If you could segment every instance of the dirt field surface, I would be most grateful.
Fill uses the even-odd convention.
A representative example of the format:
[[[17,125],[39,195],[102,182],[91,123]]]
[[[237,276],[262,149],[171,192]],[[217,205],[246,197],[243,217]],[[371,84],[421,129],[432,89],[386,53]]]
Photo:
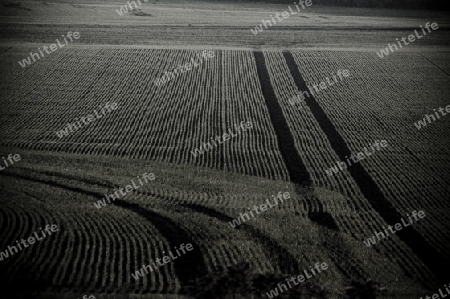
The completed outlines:
[[[6,298],[80,298],[91,295],[100,298],[309,298],[418,298],[432,295],[450,281],[450,204],[449,200],[450,180],[450,117],[439,111],[450,111],[450,20],[445,12],[310,6],[254,35],[256,26],[289,8],[283,4],[189,1],[147,1],[130,11],[126,1],[1,1],[0,6],[0,209],[0,279],[4,282]],[[57,224],[59,231],[16,252],[10,249],[48,224]],[[193,250],[149,272],[137,272],[181,246],[191,243]],[[316,272],[310,279],[282,289],[291,277],[303,275]],[[406,227],[388,235],[388,228],[400,223]],[[370,244],[369,238],[381,233],[389,236]],[[424,35],[406,45],[401,37]],[[327,270],[313,270],[317,262],[328,264]],[[258,213],[252,208],[266,204],[266,210]],[[426,24],[438,23],[438,29],[425,29]],[[143,183],[127,191],[131,181]],[[274,200],[280,192],[290,198]],[[12,154],[20,155],[20,160],[7,159]],[[143,179],[152,172],[154,180]],[[414,218],[420,210],[426,216]],[[185,65],[185,72],[174,72]]]

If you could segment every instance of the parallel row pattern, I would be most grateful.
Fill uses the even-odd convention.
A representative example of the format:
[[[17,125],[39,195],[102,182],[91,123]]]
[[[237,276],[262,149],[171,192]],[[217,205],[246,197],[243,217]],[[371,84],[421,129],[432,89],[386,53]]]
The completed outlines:
[[[241,51],[215,52],[215,57],[209,59],[199,58],[202,52],[197,50],[151,50],[139,49],[125,50],[117,49],[101,50],[94,47],[89,50],[73,48],[56,52],[26,68],[13,79],[2,79],[1,85],[3,106],[0,121],[1,144],[25,148],[83,154],[115,156],[137,159],[149,159],[174,163],[185,163],[228,170],[274,179],[287,179],[287,173],[276,145],[276,137],[267,115],[267,111],[260,92],[254,92],[257,81],[256,70],[249,52]],[[67,124],[100,110],[108,102],[118,102],[118,109],[60,139],[56,136],[56,131],[62,130]],[[180,65],[188,63],[194,58],[196,62],[204,61],[200,65],[159,87],[152,82]],[[215,147],[201,155],[195,158],[191,151],[229,131],[238,135]],[[242,123],[252,122],[253,128],[237,133],[236,127]]]
[[[443,171],[439,165],[448,165],[449,160],[448,139],[445,126],[450,123],[450,118],[443,117],[441,121],[431,124],[423,130],[419,131],[412,125],[426,112],[431,113],[426,108],[445,106],[445,101],[438,93],[443,90],[435,80],[443,80],[450,84],[450,79],[420,56],[413,56],[416,60],[408,65],[400,64],[401,59],[394,56],[384,63],[367,53],[332,53],[326,52],[316,54],[295,52],[294,57],[308,84],[317,84],[332,73],[345,68],[350,70],[351,76],[317,94],[316,97],[354,153],[361,151],[377,140],[388,140],[388,147],[359,162],[367,169],[386,197],[402,215],[421,209],[426,212],[427,218],[415,224],[416,229],[439,251],[445,256],[450,252],[449,231],[450,216],[445,213],[450,204],[446,201],[450,184],[445,178],[449,170]],[[428,76],[433,80],[422,79]],[[416,75],[404,76],[405,73]],[[427,90],[437,90],[431,93]]]
[[[362,240],[372,235],[374,231],[378,231],[387,224],[375,213],[347,171],[342,171],[331,177],[326,175],[325,170],[339,160],[305,102],[297,100],[293,106],[289,101],[297,94],[297,89],[281,52],[266,52],[265,54],[269,62],[268,66],[276,88],[276,93],[282,104],[283,111],[293,132],[297,148],[311,175],[315,186],[325,188],[317,191],[318,196],[330,212],[342,231],[349,234],[360,243],[355,246],[364,247]],[[422,280],[424,266],[405,245],[398,238],[394,237],[377,244],[383,256],[402,267],[406,264],[407,272]],[[324,60],[314,60],[314,65],[325,64]],[[341,98],[340,94],[335,94],[334,102]],[[309,81],[308,84],[315,84],[321,81],[313,82]],[[342,194],[325,190],[328,189]],[[331,74],[330,70],[327,75]]]

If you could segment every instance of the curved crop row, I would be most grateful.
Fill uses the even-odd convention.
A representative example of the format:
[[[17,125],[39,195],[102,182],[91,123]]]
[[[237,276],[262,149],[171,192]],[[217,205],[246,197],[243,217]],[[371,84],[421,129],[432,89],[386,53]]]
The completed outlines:
[[[170,249],[165,239],[152,224],[131,212],[118,207],[111,206],[100,211],[92,207],[92,199],[87,201],[86,195],[69,192],[54,186],[20,179],[21,186],[32,186],[36,197],[40,197],[40,192],[47,192],[46,199],[51,205],[38,204],[33,197],[16,196],[13,200],[5,201],[2,211],[19,210],[7,221],[16,222],[15,229],[11,230],[11,236],[3,246],[7,245],[20,236],[27,237],[44,223],[58,224],[59,231],[32,245],[33,247],[18,253],[2,262],[6,275],[5,282],[23,277],[30,282],[30,287],[37,286],[40,282],[50,290],[61,291],[67,290],[99,293],[104,292],[108,293],[127,292],[175,293],[180,289],[178,279],[171,265],[159,271],[151,272],[136,282],[130,275],[157,257],[161,257]],[[10,186],[14,186],[14,181],[2,175],[2,181],[9,182]]]

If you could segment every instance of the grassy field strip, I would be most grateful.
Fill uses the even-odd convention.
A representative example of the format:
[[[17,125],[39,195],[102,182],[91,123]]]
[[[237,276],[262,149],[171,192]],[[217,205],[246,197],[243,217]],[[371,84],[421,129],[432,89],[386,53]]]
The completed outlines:
[[[94,49],[119,49],[123,50],[130,49],[173,50],[215,50],[254,51],[256,47],[240,45],[232,46],[207,44],[183,45],[175,45],[139,44],[135,45],[125,44],[79,44],[71,44],[69,48],[78,49],[82,49],[86,51]],[[4,53],[4,67],[8,66],[20,71],[22,69],[18,63],[18,61],[23,59],[33,51],[37,50],[37,48],[41,48],[49,43],[35,42],[12,42],[4,42],[0,43],[5,49],[11,47],[11,49]],[[325,45],[318,47],[298,44],[294,46],[285,48],[285,50],[294,51],[302,51],[313,52],[321,51],[354,52],[362,52],[374,54],[381,49],[379,44],[370,46],[360,47],[357,48],[343,45],[339,47],[335,46]],[[448,51],[445,47],[425,45],[419,46],[405,47],[401,49],[403,54],[419,53],[424,54],[430,54],[434,62],[439,65],[446,64],[446,59]],[[274,51],[279,53],[280,49],[277,45],[269,46],[268,45],[263,47],[265,52]],[[58,51],[64,51],[64,48]],[[6,59],[8,57],[11,59]]]
[[[347,196],[325,196],[320,192],[322,200],[326,199],[327,207],[339,225],[340,230],[347,233],[357,240],[361,240],[368,234],[386,224],[377,214],[372,212],[372,208],[364,197],[354,181],[347,172],[341,172],[332,177],[325,176],[324,169],[339,158],[332,156],[334,152],[330,146],[326,137],[321,130],[306,104],[302,102],[294,107],[287,102],[295,93],[297,89],[286,65],[282,53],[266,52],[270,64],[268,64],[278,97],[281,101],[283,110],[292,128],[305,128],[293,131],[299,153],[307,164],[309,172],[316,173],[316,179],[313,183],[317,186],[324,186],[333,190],[341,192]],[[386,258],[390,259],[400,267],[404,266],[394,260],[401,260],[406,256],[412,256],[411,254],[405,255],[401,254],[396,258],[392,257],[393,252],[409,252],[408,248],[403,245],[397,238],[379,245],[383,248],[381,252]],[[423,264],[413,257],[413,261],[405,262],[411,267],[408,271],[419,277],[423,275],[420,270]],[[390,272],[390,267],[386,267],[381,273]],[[324,78],[317,79],[313,84],[320,82]],[[341,184],[348,181],[347,186]],[[371,274],[378,276],[380,272]],[[316,156],[316,160],[310,159]],[[316,152],[318,154],[307,154]],[[335,70],[331,68],[330,72]]]
[[[397,210],[404,215],[413,210],[421,207],[429,212],[430,220],[427,231],[421,222],[418,227],[424,237],[434,245],[443,254],[449,250],[449,244],[442,240],[447,240],[449,236],[445,235],[445,227],[449,217],[443,210],[448,209],[448,205],[443,201],[448,191],[448,183],[433,174],[433,169],[427,165],[444,164],[446,160],[439,161],[439,157],[443,157],[448,150],[445,144],[446,138],[441,138],[443,128],[436,124],[436,131],[430,130],[422,136],[414,127],[410,129],[404,127],[410,126],[416,117],[412,116],[413,111],[419,110],[422,95],[425,91],[426,84],[433,84],[433,80],[410,85],[424,76],[420,75],[414,76],[410,79],[403,76],[404,70],[399,70],[399,76],[392,76],[394,83],[384,79],[379,89],[368,89],[364,96],[353,92],[360,89],[361,80],[348,80],[345,84],[333,86],[332,93],[325,92],[318,95],[318,100],[349,144],[353,152],[359,151],[373,140],[378,139],[388,139],[390,144],[386,151],[378,153],[373,159],[365,159],[360,163],[369,170],[384,169],[385,173],[374,172],[373,177],[382,190],[384,194]],[[357,79],[363,75],[376,86],[381,84],[377,79],[379,65],[373,60],[373,68],[376,72],[369,74],[358,67],[356,57],[352,59],[345,55],[341,55],[342,64],[350,65]],[[297,61],[302,72],[309,82],[315,82],[328,71],[331,66],[314,70],[307,67],[306,59],[301,59],[297,52]],[[426,152],[429,158],[423,157],[414,145],[419,144],[427,144],[426,134],[430,139],[434,138],[433,150]],[[419,152],[421,167],[417,169],[417,163],[405,148],[411,146],[413,152]],[[443,104],[443,99],[427,92],[428,103],[434,100],[438,106]],[[439,76],[447,77],[432,66],[424,71],[430,71]],[[409,90],[417,95],[411,98],[405,95],[403,90]],[[355,108],[355,102],[369,108],[363,110]],[[349,120],[367,125],[355,127]],[[385,178],[396,178],[396,184],[394,185]],[[395,63],[391,61],[385,68],[396,67]],[[364,58],[366,65],[370,60],[364,54]],[[341,94],[340,100],[336,102],[336,94]],[[395,94],[388,94],[387,90],[393,90]],[[406,141],[403,136],[409,136]],[[419,176],[413,176],[419,172]],[[412,137],[418,138],[413,141]]]
[[[218,35],[223,46],[262,48],[269,47],[284,48],[307,47],[311,48],[326,47],[347,48],[357,43],[359,48],[379,49],[387,46],[388,42],[395,43],[395,39],[413,33],[413,28],[399,30],[395,29],[389,30],[366,30],[362,28],[356,29],[350,28],[343,30],[339,27],[332,27],[326,30],[319,30],[315,27],[306,28],[302,27],[268,29],[262,35],[253,36],[249,27],[241,26],[191,26],[179,25],[149,26],[137,24],[128,27],[121,24],[113,25],[60,24],[38,25],[30,24],[23,28],[15,24],[3,24],[0,28],[1,42],[5,46],[10,42],[14,43],[18,40],[28,43],[52,43],[56,38],[69,31],[77,30],[81,37],[75,44],[110,45],[156,45],[176,48],[187,44],[192,46],[207,45],[212,47],[217,46]],[[425,40],[403,48],[402,51],[410,51],[409,48],[424,49],[430,47],[440,47],[445,50],[450,30],[439,30]],[[417,25],[425,20],[418,20]]]

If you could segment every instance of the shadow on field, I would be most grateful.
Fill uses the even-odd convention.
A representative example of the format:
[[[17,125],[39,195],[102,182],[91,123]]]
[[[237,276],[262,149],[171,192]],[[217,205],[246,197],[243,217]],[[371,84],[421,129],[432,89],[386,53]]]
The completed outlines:
[[[297,275],[281,274],[277,275],[273,274],[259,274],[252,270],[249,263],[239,263],[228,267],[222,271],[217,271],[205,276],[192,281],[187,294],[198,299],[221,298],[267,298],[266,292],[277,288],[279,283],[283,283],[287,279]],[[371,299],[376,299],[387,291],[380,284],[368,279],[365,283],[354,282],[342,291],[329,289],[327,284],[319,285],[307,282],[300,283],[287,291],[279,294],[276,298],[311,298],[322,299],[333,298],[354,299],[358,298]]]

